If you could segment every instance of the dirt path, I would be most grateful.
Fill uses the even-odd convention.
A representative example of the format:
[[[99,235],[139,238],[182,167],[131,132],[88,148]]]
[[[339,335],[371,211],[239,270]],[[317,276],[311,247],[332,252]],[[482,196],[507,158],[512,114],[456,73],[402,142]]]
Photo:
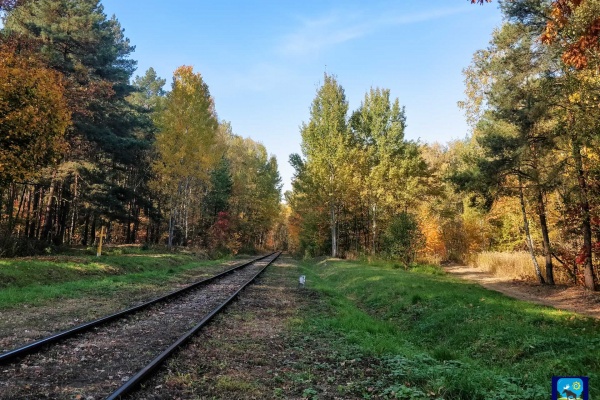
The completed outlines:
[[[553,287],[526,281],[514,280],[498,277],[480,270],[474,267],[466,266],[451,266],[443,268],[449,273],[458,277],[478,283],[484,287],[504,294],[514,298],[577,313],[600,319],[600,293],[594,293],[579,287],[571,287],[559,285]]]

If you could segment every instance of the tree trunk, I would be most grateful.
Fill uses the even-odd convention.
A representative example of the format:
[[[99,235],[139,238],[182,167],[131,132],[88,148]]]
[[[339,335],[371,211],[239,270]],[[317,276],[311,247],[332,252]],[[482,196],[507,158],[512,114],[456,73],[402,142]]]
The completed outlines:
[[[586,288],[592,290],[596,290],[596,278],[594,273],[592,255],[592,235],[590,211],[590,207],[587,195],[588,190],[587,185],[581,152],[581,145],[576,133],[573,133],[571,137],[572,139],[573,155],[576,169],[579,188],[581,218],[584,246],[583,250],[585,259],[584,262],[584,280]]]
[[[549,236],[549,232],[547,222],[546,212],[545,205],[542,191],[538,186],[537,194],[538,212],[542,234],[543,240],[543,245],[545,257],[546,282],[551,285],[555,285],[553,274],[552,252],[551,247]]]
[[[125,243],[127,244],[131,244],[131,227],[132,215],[132,211],[133,205],[131,200],[128,205],[128,215],[126,224],[125,237]]]
[[[77,217],[78,211],[78,175],[76,172],[75,176],[74,187],[74,195],[73,197],[71,219],[69,233],[69,244],[73,244],[73,238],[75,234],[75,221]]]
[[[173,237],[175,221],[174,220],[174,211],[172,208],[170,212],[169,223],[168,242],[168,249],[172,251],[173,243]]]
[[[15,216],[9,224],[9,229],[8,231],[11,236],[13,235],[13,231],[15,226],[19,223],[19,219],[21,218],[21,213],[23,208],[27,186],[25,185],[24,184],[21,194],[18,207]],[[16,191],[15,189],[15,193],[16,195]]]
[[[171,210],[170,215],[169,222],[168,241],[168,247],[170,251],[172,249],[173,235],[173,213]]]
[[[27,238],[29,235],[30,225],[31,221],[32,203],[32,195],[34,195],[35,191],[35,185],[32,191],[31,189],[28,193],[28,197],[27,212],[24,230],[23,235],[24,238]]]
[[[97,216],[94,214],[93,216],[91,228],[90,233],[91,234],[90,243],[93,246],[95,244],[96,238],[96,228]]]
[[[524,225],[524,228],[526,236],[526,241],[532,260],[535,269],[536,275],[538,279],[541,284],[545,284],[545,280],[541,273],[539,265],[535,256],[533,244],[530,233],[526,210],[521,176],[519,174],[519,196]]]
[[[134,202],[133,217],[133,228],[131,234],[130,243],[136,243],[137,239],[140,221],[140,207],[138,206],[138,202]]]
[[[44,221],[44,226],[42,230],[41,238],[47,241],[50,241],[50,233],[52,228],[53,216],[53,207],[55,198],[54,194],[56,183],[54,180],[56,173],[53,174],[48,195],[48,200],[46,204],[46,209],[44,215],[45,220]]]
[[[376,217],[377,207],[375,203],[372,208],[373,212],[372,213],[372,235],[371,254],[375,255],[376,251],[376,236],[377,222]]]
[[[337,256],[337,229],[336,222],[335,207],[332,200],[330,208],[331,216],[331,229],[332,251],[332,257],[336,258]]]
[[[42,209],[43,209],[44,189],[43,187],[40,187],[38,195],[38,199],[39,201],[38,206],[36,209],[36,215],[37,217],[35,223],[35,229],[33,233],[33,237],[37,239],[40,239],[40,231],[42,223],[43,216]],[[32,229],[33,231],[33,226]]]
[[[89,225],[90,215],[92,213],[88,212],[86,214],[84,225],[84,231],[82,237],[82,245],[87,246],[88,242]]]
[[[7,210],[6,215],[7,213],[7,224],[5,234],[10,237],[12,234],[12,227],[14,219],[14,204],[16,200],[16,195],[17,191],[16,186],[13,182],[9,187],[8,195]]]
[[[54,243],[57,245],[62,245],[66,236],[67,232],[67,225],[68,217],[70,210],[70,202],[68,199],[70,196],[69,186],[67,182],[62,182],[58,191],[58,196],[56,218],[56,235],[54,238]]]
[[[4,188],[0,186],[0,228],[1,228],[3,216],[3,212],[4,198],[5,189]]]

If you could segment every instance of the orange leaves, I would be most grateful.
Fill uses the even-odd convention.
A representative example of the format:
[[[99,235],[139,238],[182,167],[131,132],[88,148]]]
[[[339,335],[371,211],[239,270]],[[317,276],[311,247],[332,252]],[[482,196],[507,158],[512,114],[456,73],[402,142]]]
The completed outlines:
[[[437,218],[429,214],[425,209],[421,209],[421,215],[419,216],[420,222],[420,228],[425,240],[425,245],[423,250],[426,255],[431,258],[441,260],[445,260],[447,257],[447,251],[442,230],[442,222]]]
[[[587,17],[583,17],[583,21],[574,21],[578,19],[579,9],[584,10],[583,14],[588,13],[592,14],[596,12],[592,2],[588,0],[555,0],[552,4],[548,22],[543,33],[540,38],[541,42],[545,44],[550,44],[558,42],[564,47],[562,59],[564,63],[580,70],[586,68],[589,63],[591,53],[597,53],[600,49],[600,16],[589,21]],[[470,0],[472,4],[483,4],[484,0],[474,0]],[[485,0],[486,3],[492,0]]]
[[[558,41],[565,48],[562,57],[564,63],[580,70],[586,68],[589,63],[591,53],[597,53],[600,49],[600,16],[596,18],[583,17],[583,21],[576,20],[581,6],[584,14],[590,11],[593,13],[593,9],[587,10],[585,8],[589,3],[585,0],[557,0],[553,2],[549,21],[546,26],[545,32],[541,37],[541,41],[546,44],[551,44]]]
[[[31,54],[19,54],[11,43],[3,42],[0,47],[0,181],[7,182],[26,179],[36,174],[39,169],[55,161],[65,149],[64,134],[70,122],[70,116],[64,96],[64,85],[60,74],[48,69]]]

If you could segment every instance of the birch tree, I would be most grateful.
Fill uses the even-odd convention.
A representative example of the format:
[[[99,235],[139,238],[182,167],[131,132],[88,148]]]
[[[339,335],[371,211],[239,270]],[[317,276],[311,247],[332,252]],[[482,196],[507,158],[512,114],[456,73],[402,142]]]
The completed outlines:
[[[210,95],[208,87],[199,73],[194,73],[192,67],[182,66],[175,70],[172,85],[172,91],[168,94],[164,103],[164,109],[158,113],[156,122],[159,129],[155,145],[158,157],[154,164],[154,170],[158,176],[156,185],[167,199],[169,207],[169,219],[168,246],[173,247],[176,224],[180,226],[187,236],[187,219],[192,205],[191,198],[201,182],[206,182],[211,169],[222,156],[217,139],[218,123],[213,101]]]
[[[371,232],[371,251],[376,253],[379,228],[378,222],[388,223],[389,217],[405,210],[409,205],[413,205],[421,186],[419,179],[425,175],[426,167],[415,143],[404,140],[406,121],[404,108],[400,107],[398,98],[391,102],[389,89],[372,89],[366,95],[359,109],[353,113],[350,122],[353,138],[353,146],[362,156],[353,157],[353,160],[362,160],[365,165],[359,169],[361,175],[359,179],[361,194],[369,208]]]
[[[302,146],[302,151],[306,159],[306,165],[321,191],[325,193],[326,204],[329,210],[331,238],[331,255],[335,258],[338,254],[338,210],[341,205],[341,201],[344,183],[340,176],[342,167],[348,160],[348,150],[351,138],[348,131],[347,124],[348,103],[346,99],[344,90],[334,76],[325,74],[323,84],[318,90],[310,109],[310,121],[301,126]]]

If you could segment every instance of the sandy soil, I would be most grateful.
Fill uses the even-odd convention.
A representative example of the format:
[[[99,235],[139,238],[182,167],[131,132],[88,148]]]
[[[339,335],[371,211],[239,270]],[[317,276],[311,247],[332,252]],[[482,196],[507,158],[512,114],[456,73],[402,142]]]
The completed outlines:
[[[478,283],[485,288],[499,292],[514,298],[581,314],[600,319],[600,293],[595,293],[584,289],[580,287],[572,287],[560,285],[553,286],[543,285],[534,282],[498,277],[474,267],[466,266],[449,266],[444,268],[449,273],[458,277]]]

